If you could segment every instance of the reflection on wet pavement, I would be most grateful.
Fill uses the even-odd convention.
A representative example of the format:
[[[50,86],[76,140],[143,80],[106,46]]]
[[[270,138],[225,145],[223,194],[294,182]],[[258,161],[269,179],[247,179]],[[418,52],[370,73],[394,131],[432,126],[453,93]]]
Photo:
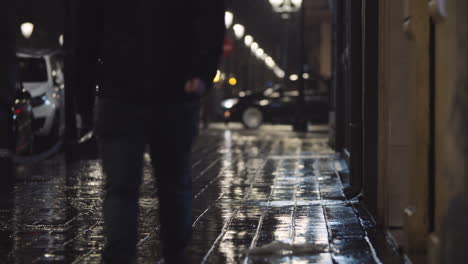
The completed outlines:
[[[327,146],[327,136],[323,133],[298,134],[288,131],[277,130],[252,131],[213,129],[202,133],[194,149],[193,167],[194,175],[194,200],[193,239],[191,249],[193,263],[401,263],[400,259],[386,243],[385,237],[376,228],[359,202],[346,200],[343,194],[341,182],[336,173],[335,163],[337,156]],[[100,164],[94,155],[87,154],[77,161],[67,162],[62,155],[37,165],[18,168],[15,189],[3,192],[0,210],[0,263],[99,263],[104,236],[101,208],[103,193],[103,176]],[[146,154],[144,183],[141,189],[140,207],[141,211],[140,222],[139,263],[152,263],[159,258],[159,232],[157,187],[151,174],[150,159]],[[245,254],[250,250],[263,248],[264,252],[260,254]]]

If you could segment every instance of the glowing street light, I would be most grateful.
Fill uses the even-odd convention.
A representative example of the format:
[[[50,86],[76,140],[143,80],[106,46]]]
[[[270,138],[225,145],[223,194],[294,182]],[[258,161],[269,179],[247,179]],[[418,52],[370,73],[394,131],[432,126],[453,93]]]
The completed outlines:
[[[242,39],[244,35],[245,31],[245,27],[243,25],[239,24],[235,24],[233,27],[234,33],[236,38],[238,39]]]
[[[256,50],[256,54],[257,58],[261,59],[264,54],[264,50],[260,48]]]
[[[34,24],[33,24],[29,22],[24,22],[26,23],[21,24],[21,26],[20,26],[22,34],[24,38],[29,39],[31,37],[34,30]]]
[[[282,5],[284,1],[285,0],[269,0],[270,4],[274,7],[278,7]]]
[[[300,7],[302,4],[302,0],[292,0],[292,2],[295,6]]]
[[[258,43],[254,42],[250,45],[250,47],[252,52],[255,53],[256,53],[256,52],[259,48],[259,47]]]
[[[221,73],[218,69],[217,72],[217,73],[215,77],[214,78],[213,82],[216,83],[220,82],[221,78]]]
[[[297,74],[294,74],[290,75],[289,79],[292,81],[296,81],[300,78],[299,77]]]
[[[230,82],[228,83],[232,86],[235,86],[237,83],[237,79],[233,77],[231,77],[228,82]]]
[[[225,14],[225,25],[228,30],[231,26],[233,22],[234,16],[232,12],[226,11]]]
[[[274,61],[271,57],[267,57],[265,60],[266,65],[270,68],[273,68],[275,66],[275,62]]]
[[[236,39],[242,39],[244,36],[245,31],[245,27],[243,25],[239,24],[235,24],[233,28],[234,30],[234,34],[236,37]]]
[[[274,11],[278,13],[289,13],[296,12],[300,10],[302,4],[302,0],[269,0],[269,1],[272,6]]]
[[[62,33],[59,37],[59,42],[60,46],[63,46],[64,42],[64,36]]]
[[[248,35],[246,35],[244,39],[244,42],[247,47],[250,47],[254,40],[252,36]]]
[[[281,68],[275,66],[273,72],[274,70],[275,75],[279,78],[281,78],[281,79],[285,77],[285,75],[284,71],[280,69]]]

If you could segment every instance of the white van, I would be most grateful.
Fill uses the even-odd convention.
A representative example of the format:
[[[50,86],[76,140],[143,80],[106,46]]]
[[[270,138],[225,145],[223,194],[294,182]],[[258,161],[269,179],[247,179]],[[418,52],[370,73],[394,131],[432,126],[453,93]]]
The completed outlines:
[[[26,51],[17,53],[20,77],[24,87],[31,95],[31,103],[34,115],[33,126],[37,135],[57,138],[63,135],[65,131],[65,112],[64,83],[63,60],[63,56],[60,52],[42,51],[33,50],[35,51]]]

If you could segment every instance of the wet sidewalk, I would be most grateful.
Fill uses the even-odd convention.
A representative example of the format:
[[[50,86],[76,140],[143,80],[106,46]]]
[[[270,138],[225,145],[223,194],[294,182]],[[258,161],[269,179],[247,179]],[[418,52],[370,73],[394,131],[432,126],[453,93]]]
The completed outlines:
[[[194,197],[193,239],[191,249],[193,263],[403,263],[386,239],[385,235],[376,228],[363,206],[356,200],[347,200],[344,196],[338,170],[346,168],[334,152],[327,147],[327,133],[320,129],[308,134],[296,134],[284,128],[274,126],[255,131],[212,129],[202,133],[194,149],[193,169]],[[81,159],[67,164],[63,156],[58,156],[41,164],[18,168],[17,183],[13,190],[3,193],[0,207],[0,263],[99,263],[104,240],[101,206],[103,194],[103,177],[100,164],[94,153],[86,153]],[[159,257],[159,242],[158,201],[155,195],[156,188],[149,164],[149,156],[145,156],[145,176],[141,191],[141,221],[138,263],[154,263]]]

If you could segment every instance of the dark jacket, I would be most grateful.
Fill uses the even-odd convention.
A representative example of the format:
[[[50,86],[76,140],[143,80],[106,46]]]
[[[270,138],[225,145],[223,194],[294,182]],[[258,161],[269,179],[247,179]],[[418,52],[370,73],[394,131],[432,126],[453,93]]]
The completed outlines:
[[[17,76],[17,71],[15,50],[14,17],[12,14],[13,9],[12,6],[13,1],[0,1],[0,106],[3,110],[8,109],[13,105],[14,97],[14,92]]]
[[[210,85],[215,75],[221,53],[225,30],[224,21],[224,13],[225,9],[223,0],[101,0],[83,0],[82,3],[98,3],[97,13],[83,5],[80,9],[79,22],[81,26],[79,32],[78,57],[82,61],[79,72],[79,79],[87,78],[93,74],[81,65],[86,65],[86,56],[99,56],[102,60],[102,65],[98,65],[99,97],[112,98],[141,103],[151,103],[159,101],[178,101],[190,98],[183,92],[185,82],[194,77],[199,77]],[[95,87],[83,80],[83,85],[90,89]],[[96,24],[87,14],[94,14]]]

